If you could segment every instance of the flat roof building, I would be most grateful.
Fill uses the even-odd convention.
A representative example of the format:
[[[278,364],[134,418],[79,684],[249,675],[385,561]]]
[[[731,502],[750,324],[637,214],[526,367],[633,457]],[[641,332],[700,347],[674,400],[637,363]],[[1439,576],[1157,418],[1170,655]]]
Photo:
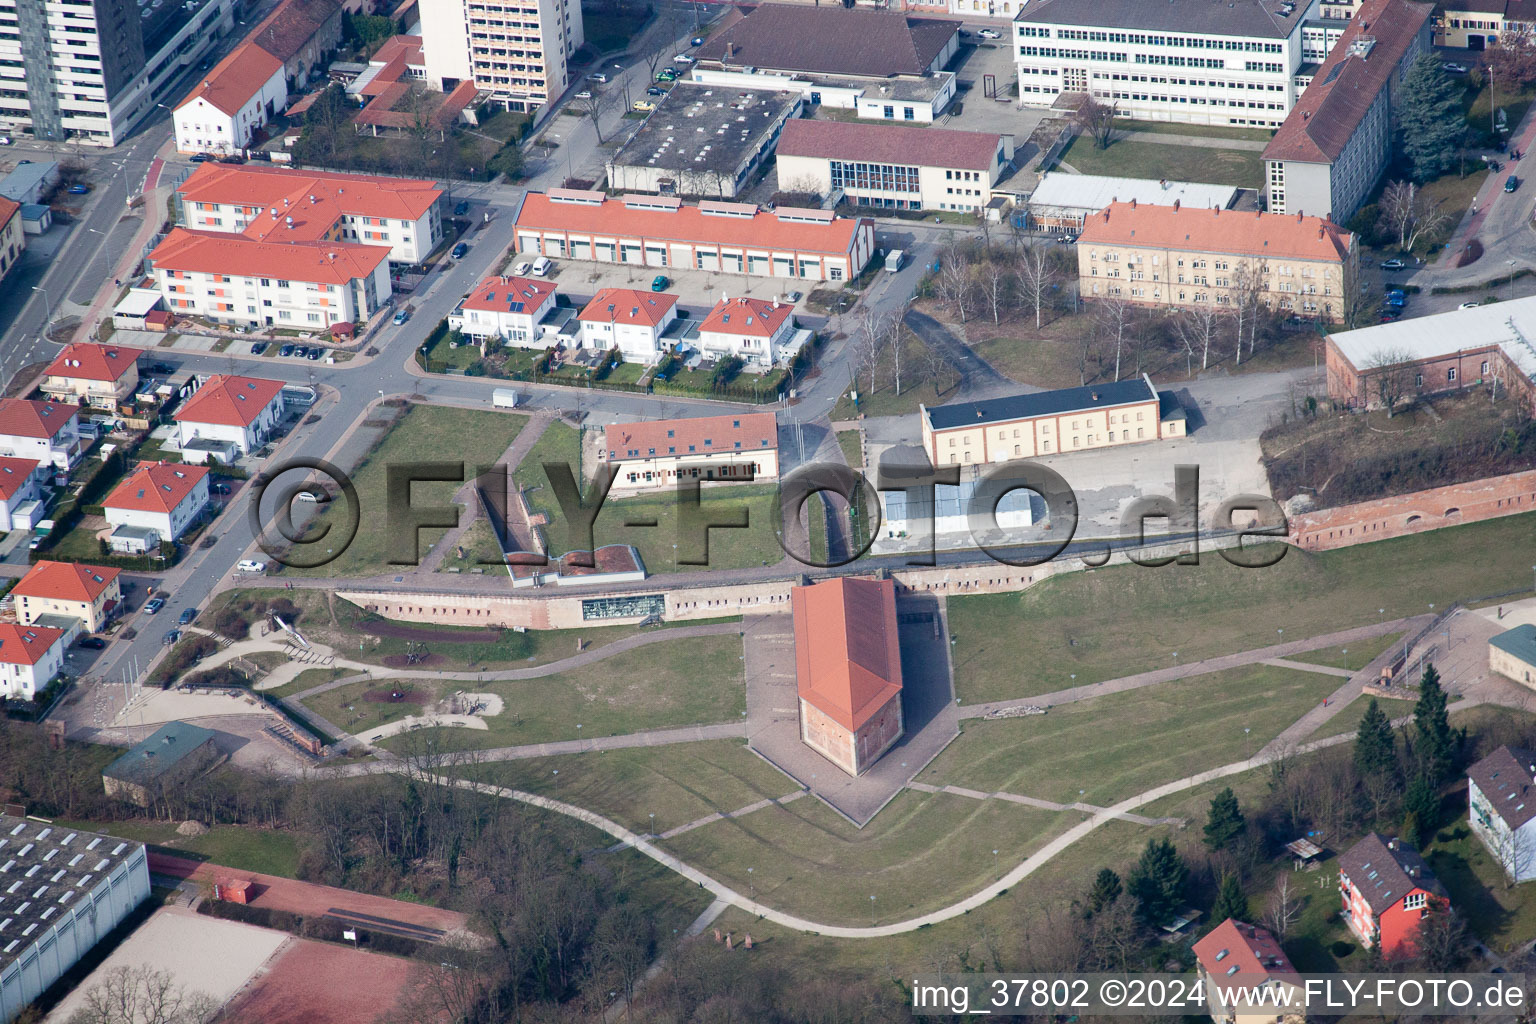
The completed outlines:
[[[1027,227],[1059,233],[1079,233],[1087,218],[1116,202],[1172,206],[1176,201],[1185,209],[1231,209],[1241,190],[1234,186],[1163,180],[1072,174],[1053,170],[1042,176],[1029,198]]]
[[[765,70],[875,78],[906,76],[920,77],[940,73],[959,49],[959,22],[952,20],[854,8],[765,3],[749,11],[733,25],[715,34],[694,52],[700,64],[732,68],[750,67]]]
[[[0,945],[0,1021],[12,1021],[151,895],[145,844],[60,826],[46,821],[0,814]]]
[[[162,726],[103,770],[103,781],[106,794],[148,808],[164,791],[165,787],[187,779],[207,769],[221,756],[215,744],[217,734],[212,730],[180,721],[173,721]]]
[[[837,218],[831,212],[782,207],[770,213],[759,210],[755,205],[713,201],[686,206],[674,197],[628,195],[614,200],[598,191],[552,189],[548,193],[530,192],[524,197],[515,228],[518,253],[608,263],[623,263],[659,268],[674,267],[758,276],[837,281],[853,280],[864,269],[874,252],[874,225],[870,219]]]
[[[751,181],[754,174],[771,156],[786,122],[800,113],[803,98],[796,92],[744,89],[678,82],[656,103],[656,107],[636,133],[616,152],[608,164],[609,188],[622,191],[639,191],[730,200]]]

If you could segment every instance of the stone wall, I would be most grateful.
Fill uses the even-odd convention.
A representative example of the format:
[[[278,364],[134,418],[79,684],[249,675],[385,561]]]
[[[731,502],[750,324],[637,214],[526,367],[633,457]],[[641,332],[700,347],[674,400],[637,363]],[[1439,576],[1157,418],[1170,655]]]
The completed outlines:
[[[1300,514],[1290,520],[1290,542],[1303,550],[1323,551],[1418,533],[1447,526],[1536,510],[1536,471],[1528,471]]]

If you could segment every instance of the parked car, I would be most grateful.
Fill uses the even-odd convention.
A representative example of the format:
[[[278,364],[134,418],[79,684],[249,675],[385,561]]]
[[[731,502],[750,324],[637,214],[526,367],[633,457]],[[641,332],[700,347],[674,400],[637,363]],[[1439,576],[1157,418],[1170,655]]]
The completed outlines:
[[[99,637],[89,636],[83,636],[77,642],[77,646],[84,649],[99,650],[105,649],[107,642],[103,639]]]
[[[532,265],[530,261],[524,260],[515,264],[513,271],[513,276],[525,276],[530,273]]]
[[[666,91],[657,86],[647,87],[646,94],[654,97],[662,97],[666,95]]]
[[[68,193],[72,195],[84,195],[90,193],[90,187],[84,184],[77,183],[69,187]]]
[[[797,303],[802,300],[803,294],[801,291],[795,290],[788,293],[788,298],[791,303]]]
[[[181,638],[181,633],[179,629],[171,629],[165,633],[162,639],[162,646],[168,646],[175,644]]]
[[[296,358],[305,359],[308,355],[308,347],[306,346],[298,345],[293,347],[292,355]]]
[[[1463,303],[1458,306],[1458,309],[1465,310],[1479,307],[1481,303],[1477,301],[1469,301]]]
[[[7,136],[0,136],[0,145],[7,146],[11,145],[12,141],[11,137]]]
[[[321,359],[325,351],[321,346],[316,346],[309,349],[307,356],[308,360],[315,361]]]
[[[1519,177],[1513,174],[1508,176],[1504,184],[1503,189],[1504,193],[1512,193],[1518,190],[1521,183]]]
[[[190,162],[199,163],[206,162],[211,159],[209,155],[204,153],[195,153],[190,158]]]
[[[668,278],[664,275],[656,275],[651,282],[651,290],[654,292],[662,292],[669,286],[670,282]]]
[[[984,39],[993,40],[997,40],[1002,38],[1002,34],[997,30],[989,28],[984,28],[978,31],[977,35]]]
[[[594,72],[587,76],[588,80],[595,82],[604,84],[609,81],[609,77],[607,73],[603,72]]]
[[[1468,73],[1469,69],[1466,65],[1454,62],[1443,62],[1440,66],[1442,70],[1452,74],[1464,74]]]
[[[252,559],[245,559],[237,562],[237,571],[244,573],[264,573],[267,567],[264,561]]]
[[[703,37],[699,37],[695,36],[690,41],[690,45],[697,47],[703,45],[704,41]]]
[[[632,105],[631,109],[635,112],[650,112],[656,109],[655,103],[647,100],[637,100]]]
[[[395,314],[392,322],[397,326],[402,325],[409,321],[411,315],[409,311],[402,309]]]
[[[179,616],[178,621],[180,625],[187,625],[192,623],[197,618],[197,609],[190,607],[183,610]]]
[[[660,82],[675,82],[678,77],[677,73],[672,67],[667,67],[656,73],[655,81]]]
[[[546,257],[541,256],[534,260],[531,269],[531,273],[535,276],[543,277],[548,275],[553,268],[553,262]]]
[[[154,615],[165,605],[165,599],[161,597],[151,597],[145,604],[143,610],[147,615]]]
[[[580,100],[589,100],[593,98],[593,94],[591,90],[583,89],[575,94],[574,98]]]
[[[269,347],[270,342],[261,341],[257,342],[253,342],[250,347],[250,354],[255,355],[262,355]]]
[[[294,344],[285,344],[280,347],[279,352],[279,357],[288,357],[292,355],[295,349]]]
[[[1407,266],[1404,260],[1397,258],[1393,258],[1380,262],[1380,268],[1389,271],[1401,271]]]
[[[456,260],[461,258],[467,254],[469,247],[467,243],[461,241],[452,248],[451,253],[451,257]]]
[[[469,205],[468,201],[461,201],[454,207],[454,215],[461,217],[466,215],[469,210]]]
[[[1402,316],[1402,309],[1388,307],[1383,309],[1380,314],[1380,321],[1383,323],[1394,321]]]
[[[1386,300],[1386,304],[1394,308],[1401,309],[1406,305],[1406,294],[1400,290],[1393,290],[1388,293]]]
[[[211,491],[216,494],[223,495],[229,495],[232,491],[230,484],[220,483],[216,483],[211,486]]]
[[[678,54],[673,59],[674,63],[689,64],[696,63],[695,58],[687,54]]]
[[[226,164],[243,164],[247,161],[243,155],[237,154],[229,154],[219,158],[218,162]]]
[[[1074,244],[1077,240],[1077,235],[1068,233],[1058,236],[1057,240],[1058,244],[1069,245]]]

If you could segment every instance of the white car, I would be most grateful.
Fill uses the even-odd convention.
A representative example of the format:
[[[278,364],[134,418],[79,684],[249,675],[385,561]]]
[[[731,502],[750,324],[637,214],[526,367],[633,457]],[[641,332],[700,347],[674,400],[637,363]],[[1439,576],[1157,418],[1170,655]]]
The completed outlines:
[[[1479,307],[1482,303],[1475,301],[1463,302],[1458,307],[1458,309],[1465,310]]]
[[[590,100],[593,96],[592,90],[582,90],[575,94],[575,99],[584,100]]]
[[[531,270],[533,275],[542,277],[547,275],[553,267],[552,261],[545,257],[541,256],[534,261]]]
[[[985,28],[978,31],[977,35],[985,39],[994,40],[998,40],[1002,38],[1002,34],[998,31],[990,28]]]
[[[686,54],[679,54],[673,58],[673,63],[691,64],[696,62],[694,57]]]
[[[252,559],[243,559],[237,563],[237,571],[244,573],[248,573],[259,574],[264,573],[267,567],[266,562]]]
[[[530,273],[532,265],[530,261],[523,260],[517,263],[513,269],[513,276],[525,276]]]

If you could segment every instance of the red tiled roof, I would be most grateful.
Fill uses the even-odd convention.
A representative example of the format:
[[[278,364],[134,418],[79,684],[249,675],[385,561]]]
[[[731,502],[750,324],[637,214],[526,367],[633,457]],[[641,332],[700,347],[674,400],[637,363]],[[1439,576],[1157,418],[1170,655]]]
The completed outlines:
[[[336,16],[342,5],[339,0],[283,0],[272,13],[250,32],[248,38],[268,53],[285,62],[296,56],[308,45],[331,18]]]
[[[166,513],[173,512],[209,473],[208,467],[170,463],[144,463],[140,462],[102,502],[104,507],[135,511]]]
[[[39,625],[23,626],[13,623],[0,623],[0,663],[20,665],[36,665],[64,635],[64,630]]]
[[[200,165],[178,189],[186,204],[202,203],[248,207],[254,214],[244,233],[251,237],[271,241],[305,241],[322,239],[342,215],[368,216],[415,220],[426,214],[443,193],[430,180],[396,179],[357,174],[294,170],[256,164],[235,165],[211,162]],[[195,228],[197,215],[194,207],[188,211]],[[286,224],[290,216],[296,222],[291,227]]]
[[[463,304],[464,309],[498,312],[521,312],[530,313],[542,305],[556,290],[555,286],[551,283],[520,277],[497,276],[483,280],[465,300]],[[517,304],[521,304],[521,309],[512,309]]]
[[[44,560],[37,562],[12,590],[14,595],[44,599],[88,603],[93,601],[113,584],[120,573],[119,569],[76,563]]]
[[[33,475],[40,465],[39,461],[12,457],[0,457],[0,500],[9,501]]]
[[[403,65],[423,65],[423,38],[419,36],[400,34],[392,37],[384,42],[369,60],[369,64],[387,66],[398,58]]]
[[[1204,970],[1218,981],[1229,975],[1272,977],[1279,975],[1293,975],[1297,973],[1273,935],[1261,928],[1229,918],[1193,945],[1193,951]]]
[[[1169,248],[1247,256],[1340,262],[1345,259],[1354,241],[1351,233],[1322,218],[1297,215],[1195,209],[1135,203],[1113,203],[1100,212],[1087,218],[1079,237],[1079,245],[1105,244]]]
[[[291,243],[256,241],[241,235],[174,228],[149,256],[156,269],[218,274],[242,277],[267,277],[317,283],[346,285],[355,279],[368,277],[389,255],[390,247],[331,241],[319,243]]]
[[[774,214],[761,211],[750,217],[719,216],[702,213],[697,206],[682,206],[675,211],[629,208],[621,201],[611,199],[598,203],[555,202],[543,193],[528,192],[518,213],[517,228],[564,232],[612,238],[617,236],[842,255],[851,251],[860,219],[835,218],[826,223],[781,220]]]
[[[249,426],[280,393],[283,386],[280,381],[238,376],[213,375],[199,388],[174,415],[175,421],[236,426]]]
[[[584,322],[594,322],[655,327],[663,322],[676,305],[679,298],[674,294],[646,292],[629,289],[606,288],[599,291],[580,313],[578,319]]]
[[[791,590],[799,696],[848,730],[857,731],[894,698],[899,699],[902,683],[894,581],[842,577]]]
[[[1001,135],[980,132],[796,118],[785,122],[776,150],[778,155],[981,170],[986,172],[992,168],[1001,145]]]
[[[237,47],[211,70],[175,109],[179,110],[201,99],[228,115],[235,116],[275,75],[282,76],[284,65],[282,61],[254,43],[246,42]]]
[[[51,439],[77,417],[77,407],[61,403],[9,398],[0,400],[0,435],[16,436],[43,439]]]
[[[794,305],[770,300],[746,298],[731,298],[721,300],[700,324],[700,332],[714,332],[743,336],[772,337],[793,314]]]
[[[77,379],[116,382],[134,368],[137,357],[142,353],[141,349],[85,343],[71,343],[65,347],[48,367],[45,375]]]
[[[1387,87],[1401,60],[1433,13],[1433,6],[1400,0],[1366,0],[1355,14],[1297,102],[1262,153],[1263,159],[1327,163],[1337,160],[1382,89]],[[1351,48],[1363,35],[1375,40],[1365,58],[1351,52]]]
[[[20,204],[6,197],[0,196],[0,230],[3,230],[10,221],[20,210]]]
[[[776,419],[774,413],[742,413],[744,414],[614,424],[605,428],[604,448],[610,461],[621,461],[627,458],[649,458],[653,448],[656,456],[765,451],[777,449]],[[627,454],[632,450],[641,453],[637,456]]]

